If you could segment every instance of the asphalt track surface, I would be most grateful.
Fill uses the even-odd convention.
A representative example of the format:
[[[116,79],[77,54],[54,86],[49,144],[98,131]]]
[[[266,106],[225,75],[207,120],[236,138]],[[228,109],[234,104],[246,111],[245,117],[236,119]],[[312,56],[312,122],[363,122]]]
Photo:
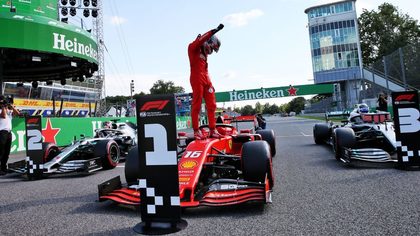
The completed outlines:
[[[268,120],[267,128],[275,129],[277,144],[277,154],[273,161],[276,181],[273,196],[273,203],[263,206],[249,204],[237,206],[220,208],[200,207],[183,211],[182,218],[188,222],[187,228],[173,235],[420,235],[420,171],[406,171],[390,168],[349,168],[336,161],[330,147],[314,145],[311,128],[316,121],[294,118],[277,118]],[[100,171],[88,176],[54,177],[37,181],[26,181],[14,174],[0,177],[0,235],[136,235],[132,228],[141,221],[140,214],[131,208],[123,207],[107,202],[97,202],[97,184],[124,173],[123,163],[120,167],[107,171]]]

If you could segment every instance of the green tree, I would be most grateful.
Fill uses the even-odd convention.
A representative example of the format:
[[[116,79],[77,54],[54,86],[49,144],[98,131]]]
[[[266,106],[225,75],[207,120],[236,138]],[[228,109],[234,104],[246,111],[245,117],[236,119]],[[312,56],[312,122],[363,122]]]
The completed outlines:
[[[279,113],[279,106],[276,105],[276,104],[272,104],[274,105],[271,105],[269,109],[269,113],[273,115],[274,114]]]
[[[128,98],[129,100],[129,96],[109,96],[111,97],[106,97],[107,106],[108,105],[121,104],[125,104],[127,100]]]
[[[133,99],[139,98],[141,96],[146,95],[146,93],[142,92],[138,93],[133,95]]]
[[[253,107],[251,105],[248,105],[244,106],[241,110],[241,114],[244,115],[250,115],[255,114]]]
[[[279,106],[279,112],[282,113],[287,113],[287,110],[289,110],[289,105],[290,104],[286,103]]]
[[[413,19],[409,15],[400,13],[398,8],[388,3],[384,3],[378,7],[378,11],[371,10],[371,11],[364,9],[362,13],[358,19],[359,23],[362,54],[363,61],[365,65],[369,65],[386,55],[408,44],[417,44],[420,40],[420,26],[417,20]]]
[[[304,108],[305,102],[306,101],[305,98],[301,97],[296,97],[288,103],[288,106],[286,112],[288,113],[292,111],[296,112],[297,114],[301,112]]]
[[[266,103],[263,105],[263,109],[262,113],[264,114],[268,114],[269,112],[270,104],[268,103]]]
[[[181,86],[175,86],[174,82],[170,81],[166,82],[162,80],[159,80],[155,82],[150,90],[150,94],[165,94],[180,93],[184,93],[185,91],[185,89]]]
[[[260,102],[257,102],[255,105],[255,113],[262,113],[263,111],[263,107]]]

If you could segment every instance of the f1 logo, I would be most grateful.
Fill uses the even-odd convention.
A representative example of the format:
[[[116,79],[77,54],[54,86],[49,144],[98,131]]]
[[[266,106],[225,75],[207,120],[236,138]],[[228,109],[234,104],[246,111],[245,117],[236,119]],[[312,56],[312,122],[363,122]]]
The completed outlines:
[[[403,95],[399,95],[395,100],[396,101],[412,101],[415,95],[413,94],[401,94]]]
[[[143,111],[147,111],[153,109],[161,110],[166,106],[169,101],[170,100],[161,100],[157,101],[151,101],[144,103],[140,110]]]
[[[30,118],[27,120],[27,124],[37,124],[39,122],[39,118]]]
[[[420,122],[419,120],[420,114],[418,110],[414,108],[399,108],[398,111],[400,123],[400,127],[401,133],[415,133],[419,131],[420,129]]]

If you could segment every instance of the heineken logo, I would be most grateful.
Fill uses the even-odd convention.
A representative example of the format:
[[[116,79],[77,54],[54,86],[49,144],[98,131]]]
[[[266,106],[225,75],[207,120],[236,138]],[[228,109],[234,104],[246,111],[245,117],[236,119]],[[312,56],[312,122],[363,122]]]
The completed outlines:
[[[55,49],[59,50],[78,54],[96,59],[97,57],[97,52],[95,48],[93,48],[91,44],[88,45],[78,42],[77,38],[73,38],[72,40],[68,39],[66,39],[66,35],[55,33],[53,33],[54,40],[53,47]]]
[[[230,96],[230,101],[240,101],[245,100],[260,99],[271,98],[284,97],[284,91],[280,89],[278,90],[267,90],[263,88],[259,90],[253,90],[233,91],[229,92]]]

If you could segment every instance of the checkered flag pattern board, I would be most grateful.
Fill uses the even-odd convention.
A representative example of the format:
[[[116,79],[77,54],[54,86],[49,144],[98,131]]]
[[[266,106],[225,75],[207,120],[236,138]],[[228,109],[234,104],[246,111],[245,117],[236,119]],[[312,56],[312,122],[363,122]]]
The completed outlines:
[[[28,173],[31,174],[33,174],[35,170],[42,170],[44,169],[44,165],[42,164],[35,164],[34,165],[33,160],[29,159],[31,158],[27,156],[26,159],[28,169]]]
[[[156,206],[162,206],[164,205],[162,196],[156,196],[155,192],[155,188],[149,186],[148,188],[147,184],[146,179],[139,179],[139,185],[138,185],[140,189],[146,189],[146,196],[154,198],[154,204],[147,204],[147,213],[150,214],[156,214]],[[180,206],[180,200],[179,196],[171,196],[170,199],[171,206]]]
[[[403,145],[401,141],[397,141],[396,144],[397,148],[401,148],[401,151],[406,154],[402,156],[402,161],[405,162],[409,162],[409,158],[415,156],[415,151],[409,150],[408,151],[408,146]],[[417,154],[418,157],[420,157],[420,149]]]

